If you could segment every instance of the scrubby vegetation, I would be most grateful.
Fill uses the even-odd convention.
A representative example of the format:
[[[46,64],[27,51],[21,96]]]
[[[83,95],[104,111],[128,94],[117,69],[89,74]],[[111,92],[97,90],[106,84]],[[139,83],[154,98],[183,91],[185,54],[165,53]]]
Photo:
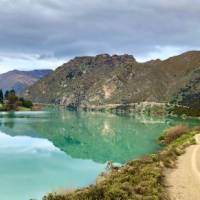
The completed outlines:
[[[176,161],[177,157],[183,153],[185,148],[190,145],[195,143],[194,135],[198,133],[200,128],[198,127],[191,129],[184,125],[180,125],[169,129],[165,131],[159,141],[168,145],[165,145],[162,151],[152,155],[147,156],[139,160],[131,161],[125,165],[118,169],[113,168],[110,173],[105,173],[101,182],[83,189],[80,189],[70,193],[64,194],[60,194],[52,193],[42,199],[45,200],[167,200],[169,199],[165,189],[166,187],[164,180],[164,168],[172,168],[176,166]]]
[[[162,183],[162,178],[161,169],[159,165],[159,162],[155,161],[156,157],[150,156],[140,160],[128,162],[125,166],[119,169],[120,170],[113,171],[107,176],[105,180],[99,184],[86,188],[82,190],[78,190],[70,194],[64,195],[58,195],[50,194],[46,197],[43,198],[43,200],[101,200],[105,199],[108,200],[112,200],[118,199],[120,200],[133,199],[137,200],[142,199],[150,200],[151,199],[166,199],[165,196]]]
[[[0,90],[0,111],[11,111],[26,110],[31,109],[33,107],[33,103],[31,101],[27,100],[23,99],[25,98],[19,97],[17,96],[15,90],[6,91],[4,95],[2,90]]]
[[[159,139],[161,142],[161,143],[165,144],[169,144],[181,136],[189,131],[189,129],[186,125],[180,124],[182,125],[178,125],[170,128],[166,130],[165,131],[160,137]]]
[[[174,115],[181,116],[186,115],[184,116],[199,117],[200,115],[200,110],[199,108],[195,108],[183,106],[173,106],[175,107],[171,108],[170,113]]]

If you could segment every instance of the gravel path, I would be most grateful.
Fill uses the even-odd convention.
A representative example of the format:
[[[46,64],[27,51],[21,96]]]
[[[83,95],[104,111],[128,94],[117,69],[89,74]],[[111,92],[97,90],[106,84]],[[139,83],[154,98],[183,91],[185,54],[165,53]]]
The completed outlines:
[[[166,182],[168,186],[168,190],[171,200],[200,200],[200,135],[196,135],[197,144],[191,146],[186,149],[186,153],[179,157],[177,163],[177,168],[172,170],[167,170]]]

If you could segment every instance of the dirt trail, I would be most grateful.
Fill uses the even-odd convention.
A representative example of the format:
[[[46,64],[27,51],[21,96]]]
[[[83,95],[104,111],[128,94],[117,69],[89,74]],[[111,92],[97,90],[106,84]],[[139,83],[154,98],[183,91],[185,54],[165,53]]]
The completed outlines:
[[[167,173],[166,180],[168,187],[169,185],[168,190],[171,200],[200,200],[200,135],[197,135],[196,138],[197,144],[191,146],[186,149],[186,153],[179,157],[177,163],[177,168],[172,170],[167,170],[166,173]]]

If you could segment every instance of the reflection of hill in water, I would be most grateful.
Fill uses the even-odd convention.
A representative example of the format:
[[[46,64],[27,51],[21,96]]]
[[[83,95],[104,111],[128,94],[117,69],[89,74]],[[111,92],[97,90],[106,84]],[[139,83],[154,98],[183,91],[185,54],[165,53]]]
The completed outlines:
[[[52,112],[47,115],[40,116],[39,118],[35,117],[15,116],[8,118],[1,118],[1,126],[0,130],[10,135],[29,135],[29,136],[46,138],[53,142],[55,146],[62,150],[72,157],[86,159],[91,159],[97,162],[103,163],[109,160],[121,163],[131,159],[133,159],[150,152],[153,152],[160,147],[156,144],[156,140],[161,132],[170,124],[180,123],[180,121],[171,119],[166,119],[158,120],[157,123],[152,123],[152,118],[149,123],[143,123],[138,119],[127,117],[122,117],[106,113],[66,112],[62,112]],[[188,121],[188,123],[197,123],[194,121]],[[149,121],[147,118],[145,122]]]

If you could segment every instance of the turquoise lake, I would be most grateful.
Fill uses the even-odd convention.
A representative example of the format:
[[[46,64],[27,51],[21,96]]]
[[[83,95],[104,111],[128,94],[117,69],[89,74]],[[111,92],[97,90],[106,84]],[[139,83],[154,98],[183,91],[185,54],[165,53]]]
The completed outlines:
[[[157,139],[162,131],[166,128],[177,124],[184,123],[192,126],[199,124],[199,120],[171,118],[154,118],[141,116],[137,117],[120,116],[108,113],[94,112],[76,112],[61,110],[49,110],[51,111],[33,112],[0,113],[0,200],[41,200],[46,193],[66,188],[82,187],[94,183],[97,175],[104,171],[107,161],[111,160],[115,163],[122,164],[129,160],[138,158],[146,154],[158,151],[160,147],[157,143]]]

